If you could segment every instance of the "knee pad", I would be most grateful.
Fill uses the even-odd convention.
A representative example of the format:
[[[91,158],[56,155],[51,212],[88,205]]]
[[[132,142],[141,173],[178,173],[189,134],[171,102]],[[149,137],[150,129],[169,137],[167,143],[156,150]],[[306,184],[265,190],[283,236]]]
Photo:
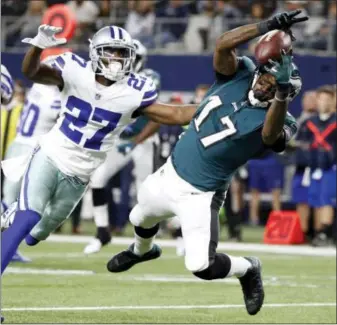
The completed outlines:
[[[185,265],[187,269],[188,270],[193,273],[197,272],[201,272],[209,267],[209,260],[208,256],[203,257],[199,255],[196,254],[192,256],[191,255],[187,253],[185,257]]]
[[[138,203],[132,210],[129,216],[129,219],[132,225],[138,227],[144,226],[143,225],[144,217],[141,209]]]

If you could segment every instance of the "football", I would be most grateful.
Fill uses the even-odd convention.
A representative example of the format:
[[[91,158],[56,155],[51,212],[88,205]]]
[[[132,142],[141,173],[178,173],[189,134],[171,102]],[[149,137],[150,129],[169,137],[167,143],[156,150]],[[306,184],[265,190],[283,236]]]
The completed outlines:
[[[287,54],[291,50],[292,44],[291,36],[287,33],[283,31],[279,30],[274,30],[267,33],[260,38],[255,48],[255,57],[259,64],[264,64],[268,63],[268,59],[277,60],[281,58],[281,51],[284,50]]]

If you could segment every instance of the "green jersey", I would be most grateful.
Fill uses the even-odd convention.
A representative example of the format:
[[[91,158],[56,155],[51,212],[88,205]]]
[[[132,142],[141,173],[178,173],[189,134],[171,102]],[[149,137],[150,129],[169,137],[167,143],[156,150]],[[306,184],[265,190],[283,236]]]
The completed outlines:
[[[188,128],[177,143],[172,154],[172,162],[178,175],[195,187],[204,191],[226,190],[233,174],[250,159],[257,157],[270,149],[263,143],[261,133],[267,110],[263,107],[252,106],[247,98],[256,67],[248,57],[240,57],[238,61],[238,69],[234,76],[228,77],[217,73],[216,81],[207,92]],[[287,114],[285,126],[286,141],[297,131],[295,119],[291,115]],[[276,151],[284,151],[285,141],[277,145]]]

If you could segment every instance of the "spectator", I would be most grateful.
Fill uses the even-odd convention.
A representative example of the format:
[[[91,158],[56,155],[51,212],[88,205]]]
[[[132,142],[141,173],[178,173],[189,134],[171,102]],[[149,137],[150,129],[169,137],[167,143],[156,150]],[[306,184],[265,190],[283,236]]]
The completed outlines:
[[[20,41],[24,38],[31,38],[35,36],[41,23],[43,13],[46,7],[45,1],[37,0],[33,0],[28,2],[27,10],[23,17],[19,19],[18,25],[22,24],[21,27],[19,39],[17,40],[17,44],[20,48],[25,44]]]
[[[251,198],[249,208],[249,216],[250,224],[254,226],[258,225],[260,221],[259,215],[260,209],[260,193],[272,193],[272,211],[279,211],[281,208],[281,192],[283,187],[284,169],[276,154],[271,152],[267,154],[259,159],[253,159],[248,162],[249,184],[251,194]]]
[[[296,210],[300,217],[302,229],[308,240],[310,208],[308,204],[308,188],[310,180],[309,155],[308,147],[306,141],[306,121],[316,113],[316,91],[308,91],[303,95],[302,102],[302,113],[298,120],[298,131],[295,139],[288,145],[296,149],[295,154],[295,164],[296,170],[292,182],[292,200],[296,205]]]
[[[271,16],[274,11],[275,11],[276,7],[276,0],[270,0],[266,1],[258,0],[253,0],[251,4],[251,16],[256,19],[265,19]]]
[[[307,48],[312,48],[320,50],[327,50],[336,51],[336,27],[337,9],[337,5],[335,1],[331,1],[329,7],[328,21],[327,19],[319,30],[307,43]]]
[[[314,208],[315,227],[316,235],[312,243],[315,246],[324,246],[329,244],[329,235],[333,221],[334,209],[336,206],[336,167],[337,149],[336,138],[337,134],[336,119],[336,114],[334,104],[334,98],[335,94],[333,88],[329,86],[323,86],[317,90],[317,107],[318,115],[309,119],[306,123],[308,133],[307,140],[310,145],[310,153],[309,166],[311,170],[311,176],[308,194],[308,202],[310,206]]]
[[[153,38],[155,19],[154,6],[153,8],[154,3],[150,0],[141,0],[130,4],[132,4],[125,26],[125,29],[130,33],[131,37],[139,40],[146,48],[153,47]]]
[[[2,0],[1,3],[1,16],[20,16],[24,14],[27,9],[28,4],[29,3],[25,1],[7,0]]]
[[[78,23],[73,40],[73,41],[78,42],[86,42],[91,35],[97,18],[99,14],[99,8],[94,1],[86,0],[72,0],[67,3],[67,5],[74,13]]]
[[[157,11],[157,18],[175,19],[180,21],[169,22],[171,23],[165,22],[160,27],[160,32],[157,39],[158,43],[162,45],[166,45],[168,43],[175,42],[179,42],[182,38],[186,30],[187,26],[187,18],[189,14],[188,6],[184,4],[182,0],[170,0],[168,6]]]
[[[205,84],[201,84],[196,87],[196,88],[194,96],[190,103],[193,104],[200,104],[204,97],[210,87],[209,85]]]

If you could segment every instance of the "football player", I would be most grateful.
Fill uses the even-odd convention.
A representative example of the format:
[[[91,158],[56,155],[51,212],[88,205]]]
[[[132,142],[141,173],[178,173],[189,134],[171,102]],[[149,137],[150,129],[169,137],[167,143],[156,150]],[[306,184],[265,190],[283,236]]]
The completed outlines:
[[[111,236],[109,226],[108,203],[108,194],[105,187],[110,178],[118,172],[133,158],[134,164],[134,171],[136,183],[136,188],[138,188],[145,178],[153,172],[153,143],[155,137],[151,135],[159,129],[160,124],[153,122],[151,123],[148,118],[144,116],[140,116],[137,120],[126,128],[119,137],[123,140],[116,142],[115,146],[107,153],[107,159],[94,173],[91,178],[90,183],[92,191],[93,211],[94,221],[97,229],[95,236],[84,249],[84,254],[90,254],[98,252],[104,246],[111,242]],[[160,75],[151,69],[144,69],[147,59],[147,49],[137,40],[132,40],[135,47],[135,58],[132,67],[133,72],[151,79],[154,83],[158,93],[160,89]],[[150,126],[151,132],[146,132]]]
[[[89,54],[91,61],[87,62],[70,52],[58,56],[53,67],[40,63],[40,56],[44,48],[65,44],[66,39],[56,38],[55,34],[61,31],[61,28],[41,24],[36,37],[22,40],[32,45],[23,59],[22,70],[25,76],[33,82],[57,86],[61,96],[61,114],[53,128],[39,139],[39,143],[32,154],[28,156],[26,165],[15,173],[24,173],[20,192],[18,208],[13,222],[3,234],[1,240],[1,273],[5,270],[11,258],[21,241],[25,238],[28,245],[34,245],[43,240],[67,218],[82,197],[87,188],[90,177],[97,167],[104,162],[107,153],[112,147],[116,138],[137,117],[143,114],[158,123],[177,124],[184,125],[190,121],[196,109],[196,105],[169,105],[156,103],[157,95],[156,87],[151,79],[132,73],[132,64],[135,52],[131,36],[124,29],[114,26],[107,26],[99,30],[91,39]]]
[[[8,70],[4,65],[1,65],[1,108],[8,110],[12,109],[10,105],[14,96],[14,92],[15,88],[14,86],[14,82],[11,75]],[[11,261],[16,262],[22,262],[24,263],[32,261],[18,252],[20,251],[16,251],[12,257]],[[1,214],[7,210],[9,204],[2,200],[1,203]],[[5,196],[5,186],[6,180],[5,180],[2,194]],[[9,153],[10,149],[6,153],[6,157]]]
[[[288,30],[295,23],[306,20],[308,17],[296,18],[300,11],[283,13],[263,22],[243,26],[227,32],[220,36],[217,42],[213,62],[216,78],[214,83],[199,106],[189,127],[177,143],[170,157],[164,166],[145,180],[138,193],[138,203],[133,209],[130,215],[130,221],[134,225],[135,235],[134,243],[126,250],[112,257],[106,266],[110,272],[124,272],[138,263],[158,258],[161,254],[161,248],[152,242],[159,228],[159,222],[175,215],[180,220],[185,248],[185,267],[200,279],[211,280],[236,276],[241,284],[247,311],[251,315],[258,313],[263,304],[264,294],[261,272],[261,263],[257,257],[238,257],[216,252],[218,240],[218,212],[223,203],[224,197],[233,174],[250,159],[270,150],[278,152],[283,151],[286,144],[297,130],[295,119],[287,112],[289,102],[299,92],[301,84],[299,73],[292,61],[292,54],[283,54],[279,62],[274,62],[258,67],[247,57],[238,57],[234,48],[254,38],[276,29]]]

